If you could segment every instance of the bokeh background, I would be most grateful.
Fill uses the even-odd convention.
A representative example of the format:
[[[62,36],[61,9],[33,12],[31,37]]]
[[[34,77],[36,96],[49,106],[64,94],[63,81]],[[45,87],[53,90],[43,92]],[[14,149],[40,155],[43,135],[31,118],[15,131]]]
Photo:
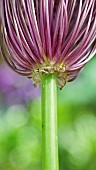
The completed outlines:
[[[34,88],[32,82],[26,78],[20,76],[14,73],[1,61],[0,64],[0,170],[41,170],[41,151],[42,139],[41,118],[40,95],[40,88]],[[60,170],[96,170],[96,55],[85,67],[82,71],[77,79],[73,82],[67,84],[61,92],[58,88],[58,127],[59,149],[59,154]]]

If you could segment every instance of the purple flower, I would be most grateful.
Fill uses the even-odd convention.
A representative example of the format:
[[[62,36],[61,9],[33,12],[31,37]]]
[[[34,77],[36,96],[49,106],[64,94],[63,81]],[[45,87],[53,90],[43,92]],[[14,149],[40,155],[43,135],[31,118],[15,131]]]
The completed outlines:
[[[80,71],[84,66],[92,57],[96,51],[96,0],[2,0],[2,12],[3,34],[3,45],[1,45],[3,57],[8,64],[15,72],[33,79],[34,84],[37,85],[41,82],[41,74],[44,73],[48,74],[52,73],[56,73],[58,75],[57,81],[58,85],[62,88],[66,82],[71,81],[76,78]],[[6,48],[6,52],[4,49],[4,44]]]
[[[40,89],[34,89],[34,87],[31,80],[29,81],[25,79],[25,78],[18,75],[12,71],[8,69],[8,68],[5,64],[1,64],[3,65],[0,65],[0,94],[4,95],[3,96],[3,100],[5,100],[6,104],[11,104],[9,105],[16,104],[24,104],[30,100],[34,99],[35,97],[39,96]]]

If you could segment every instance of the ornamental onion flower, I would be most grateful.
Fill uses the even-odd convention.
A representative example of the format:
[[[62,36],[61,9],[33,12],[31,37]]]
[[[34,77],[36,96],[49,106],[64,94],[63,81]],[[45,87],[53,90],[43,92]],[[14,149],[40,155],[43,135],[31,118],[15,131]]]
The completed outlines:
[[[2,0],[1,8],[1,12],[2,28],[3,35],[0,39],[2,39],[0,44],[3,57],[9,66],[16,72],[21,75],[26,76],[32,79],[35,86],[42,84],[42,162],[42,166],[43,170],[58,170],[58,151],[57,128],[57,100],[56,89],[57,85],[62,89],[66,82],[74,80],[85,65],[94,55],[96,51],[96,0]]]
[[[4,35],[4,42],[6,47],[6,51],[9,57],[4,53],[3,46],[2,49],[3,56],[6,61],[10,67],[18,73],[25,76],[32,78],[35,85],[38,85],[41,81],[41,73],[45,73],[48,74],[53,73],[57,73],[57,81],[58,85],[62,88],[67,81],[71,81],[77,76],[79,72],[90,59],[91,59],[95,52],[96,44],[96,0],[70,0],[72,1],[66,0],[3,0],[1,9],[2,11],[3,31]]]

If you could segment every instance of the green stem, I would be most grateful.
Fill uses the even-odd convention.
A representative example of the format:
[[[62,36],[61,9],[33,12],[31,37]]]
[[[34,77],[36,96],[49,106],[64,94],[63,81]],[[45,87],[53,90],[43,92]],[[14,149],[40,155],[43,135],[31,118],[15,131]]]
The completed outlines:
[[[56,79],[56,75],[52,74],[48,75],[44,74],[42,77],[42,170],[59,170],[58,161],[58,141],[57,124],[57,90]]]

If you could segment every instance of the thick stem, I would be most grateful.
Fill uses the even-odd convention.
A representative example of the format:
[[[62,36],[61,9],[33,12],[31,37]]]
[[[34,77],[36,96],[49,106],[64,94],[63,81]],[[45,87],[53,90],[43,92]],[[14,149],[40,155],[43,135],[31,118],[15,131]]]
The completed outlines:
[[[56,75],[52,74],[48,75],[44,74],[42,77],[42,170],[59,170],[58,161],[58,135],[57,128],[57,92],[56,79]]]

